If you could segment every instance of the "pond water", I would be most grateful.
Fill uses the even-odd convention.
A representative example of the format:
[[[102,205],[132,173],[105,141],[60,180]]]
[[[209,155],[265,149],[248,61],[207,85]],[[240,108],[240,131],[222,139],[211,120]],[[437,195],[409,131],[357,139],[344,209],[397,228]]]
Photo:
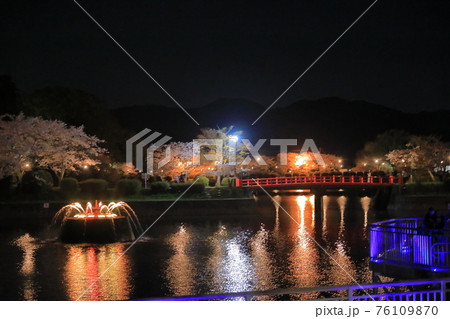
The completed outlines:
[[[145,238],[137,243],[113,265],[112,265],[131,243],[121,243],[97,245],[87,244],[65,244],[44,239],[45,229],[9,228],[0,232],[0,300],[118,300],[168,296],[218,293],[281,288],[355,284],[353,279],[360,283],[372,282],[372,275],[369,269],[368,224],[378,219],[369,209],[371,197],[327,196],[323,197],[323,213],[316,212],[314,205],[314,194],[274,196],[286,212],[279,208],[266,196],[257,197],[257,207],[253,213],[245,216],[228,216],[225,208],[204,213],[198,218],[170,217],[170,211],[150,229]]]

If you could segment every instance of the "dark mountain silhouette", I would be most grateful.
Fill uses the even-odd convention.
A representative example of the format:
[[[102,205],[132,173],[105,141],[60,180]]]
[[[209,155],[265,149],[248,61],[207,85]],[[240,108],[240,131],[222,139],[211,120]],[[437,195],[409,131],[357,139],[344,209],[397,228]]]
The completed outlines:
[[[256,118],[265,110],[264,106],[250,101],[239,99],[221,99],[199,108],[188,110],[201,125],[198,126],[186,115],[180,109],[166,107],[158,105],[146,105],[123,107],[111,111],[123,127],[131,131],[137,132],[145,128],[151,129],[173,137],[174,140],[187,141],[195,137],[203,127],[221,127],[233,125],[239,130],[243,131],[242,138],[249,138],[254,144],[258,138],[297,138],[300,148],[305,138],[312,138],[323,152],[338,154],[352,159],[358,150],[362,148],[365,142],[372,140],[379,134],[389,129],[397,129],[404,130],[412,134],[434,134],[442,136],[444,140],[450,140],[450,111],[445,110],[412,114],[364,101],[350,101],[335,97],[316,100],[301,100],[287,106],[274,108],[267,112],[255,125],[251,125]],[[264,146],[264,150],[269,153],[277,153],[277,147],[270,147],[268,140]]]
[[[71,125],[84,125],[87,133],[94,134],[107,141],[106,146],[117,160],[124,160],[126,139],[145,128],[171,136],[174,141],[190,141],[200,133],[200,128],[234,126],[236,130],[243,131],[241,138],[248,138],[253,143],[262,138],[266,139],[281,138],[298,139],[298,148],[291,147],[292,151],[299,150],[305,138],[312,138],[323,152],[332,153],[352,159],[366,142],[374,139],[376,135],[390,129],[403,130],[412,134],[426,135],[433,134],[440,136],[446,141],[450,141],[450,110],[429,111],[412,114],[364,101],[350,101],[336,97],[332,97],[315,100],[301,100],[283,107],[275,107],[268,111],[255,125],[251,125],[267,107],[245,99],[219,99],[201,107],[188,110],[201,125],[195,124],[180,108],[157,105],[136,105],[110,109],[107,104],[88,92],[61,87],[48,87],[29,93],[20,93],[9,76],[0,76],[0,104],[3,113],[16,113],[23,112],[29,116],[40,116],[47,119],[59,119]],[[268,140],[261,149],[267,154],[276,154],[279,149],[270,145]]]
[[[244,131],[246,137],[253,136],[253,131],[247,128],[265,108],[257,103],[240,99],[220,99],[200,108],[188,109],[188,112],[199,122],[199,126],[192,121],[181,109],[152,104],[124,107],[112,110],[122,127],[137,132],[145,128],[160,132],[167,135],[172,136],[174,140],[185,141],[191,140],[197,136],[200,132],[200,128],[209,127],[223,127],[232,125],[238,130]]]

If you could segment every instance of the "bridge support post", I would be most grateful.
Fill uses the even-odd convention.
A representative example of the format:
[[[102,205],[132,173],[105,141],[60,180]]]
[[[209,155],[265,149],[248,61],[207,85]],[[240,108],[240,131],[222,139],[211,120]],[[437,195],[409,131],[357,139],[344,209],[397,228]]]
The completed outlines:
[[[319,189],[315,189],[314,192],[315,197],[314,198],[315,216],[315,218],[320,220],[322,219],[323,211],[323,201],[324,191],[323,191]]]

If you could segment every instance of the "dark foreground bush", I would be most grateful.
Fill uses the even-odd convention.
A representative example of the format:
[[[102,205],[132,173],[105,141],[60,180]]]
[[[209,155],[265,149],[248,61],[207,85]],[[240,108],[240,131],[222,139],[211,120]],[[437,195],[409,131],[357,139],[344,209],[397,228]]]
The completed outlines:
[[[117,182],[116,187],[116,195],[121,196],[129,196],[138,194],[141,190],[142,188],[142,184],[140,180],[136,179],[121,179]]]
[[[210,176],[209,179],[209,186],[212,187],[216,186],[217,181],[217,177],[215,176]]]
[[[148,189],[143,189],[140,191],[141,195],[146,195],[144,196],[152,195],[152,191],[149,187]]]
[[[0,180],[0,198],[9,198],[13,193],[14,188],[13,187],[13,178],[12,176],[8,176],[1,179]]]
[[[443,190],[446,192],[450,192],[450,179],[446,179],[445,181],[444,179],[443,186]]]
[[[424,182],[418,181],[420,182],[412,183],[407,183],[405,186],[404,190],[406,194],[435,194],[446,193],[446,187],[445,182]]]
[[[227,187],[216,187],[207,190],[208,194],[213,198],[250,198],[250,193],[249,195],[250,190],[246,188],[232,187],[233,188]]]
[[[165,193],[169,191],[170,186],[167,182],[163,182],[162,181],[158,182],[155,182],[151,183],[150,188],[152,194]]]
[[[107,194],[107,190],[108,184],[106,180],[102,179],[88,179],[79,183],[81,191],[81,194],[85,197],[99,197],[106,196]]]
[[[43,170],[36,170],[30,171],[25,173],[22,179],[22,191],[27,194],[43,194],[48,192],[53,185],[53,178],[51,174],[47,171]]]
[[[205,184],[196,182],[193,186],[192,184],[194,183],[177,183],[171,184],[171,189],[169,190],[173,193],[182,193],[188,189],[190,186],[190,188],[187,193],[188,194],[198,194],[202,193],[205,189]]]
[[[63,194],[69,197],[73,196],[78,192],[79,188],[77,179],[68,177],[70,178],[63,178],[60,183],[60,189]]]

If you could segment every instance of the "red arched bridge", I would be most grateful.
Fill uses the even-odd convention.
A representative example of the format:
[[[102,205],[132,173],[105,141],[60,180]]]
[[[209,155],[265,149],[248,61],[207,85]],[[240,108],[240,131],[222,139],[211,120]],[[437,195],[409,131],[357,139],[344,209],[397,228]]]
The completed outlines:
[[[389,186],[395,184],[403,184],[403,178],[401,177],[388,176],[384,177],[373,176],[369,177],[365,176],[344,176],[334,175],[332,176],[303,176],[281,177],[246,179],[236,179],[236,186],[241,187],[251,187],[249,188],[265,187],[297,187],[332,186],[339,186],[343,187],[348,186],[364,187],[373,186]]]

